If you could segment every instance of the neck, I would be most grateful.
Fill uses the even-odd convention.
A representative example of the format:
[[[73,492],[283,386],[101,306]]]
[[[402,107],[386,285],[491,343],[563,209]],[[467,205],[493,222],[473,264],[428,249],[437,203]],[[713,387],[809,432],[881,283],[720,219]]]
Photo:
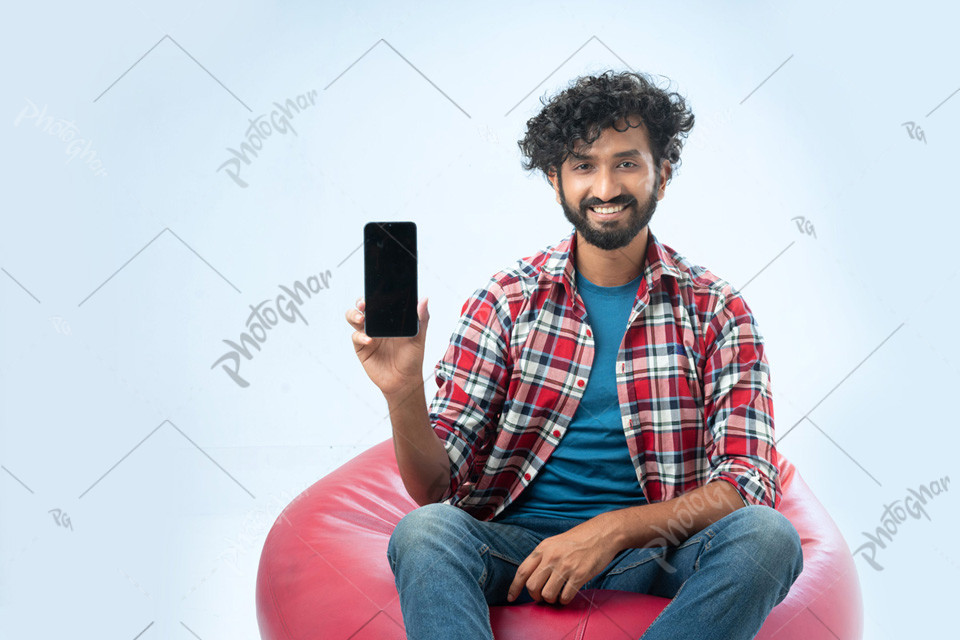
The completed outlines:
[[[575,251],[575,267],[589,281],[599,286],[610,287],[626,284],[638,277],[645,267],[645,257],[649,235],[647,226],[627,245],[615,250],[604,250],[587,243],[578,232]]]

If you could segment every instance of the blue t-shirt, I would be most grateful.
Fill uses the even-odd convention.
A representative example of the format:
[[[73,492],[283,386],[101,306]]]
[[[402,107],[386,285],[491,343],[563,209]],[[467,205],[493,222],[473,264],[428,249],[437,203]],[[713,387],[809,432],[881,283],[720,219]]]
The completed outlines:
[[[595,346],[594,360],[584,394],[569,426],[540,472],[516,500],[505,508],[496,521],[524,516],[588,519],[606,511],[644,504],[645,500],[627,447],[617,393],[615,367],[616,359],[642,275],[622,286],[604,287],[592,283],[575,270],[577,287],[586,307],[588,322],[592,329]]]

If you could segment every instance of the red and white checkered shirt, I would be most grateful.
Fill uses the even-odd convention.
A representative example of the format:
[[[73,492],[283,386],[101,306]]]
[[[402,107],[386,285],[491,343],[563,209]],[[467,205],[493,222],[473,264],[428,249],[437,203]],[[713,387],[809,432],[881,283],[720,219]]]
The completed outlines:
[[[643,274],[616,361],[617,394],[623,430],[640,485],[648,502],[667,501],[717,478],[732,483],[747,504],[777,506],[781,498],[769,370],[762,337],[747,303],[730,284],[660,243],[650,230]],[[574,255],[577,235],[573,234],[497,274],[466,301],[447,350],[435,369],[438,390],[428,409],[433,429],[443,442],[451,462],[451,483],[441,498],[486,521],[497,515],[536,477],[571,423],[591,372],[595,348],[583,301],[576,291]]]

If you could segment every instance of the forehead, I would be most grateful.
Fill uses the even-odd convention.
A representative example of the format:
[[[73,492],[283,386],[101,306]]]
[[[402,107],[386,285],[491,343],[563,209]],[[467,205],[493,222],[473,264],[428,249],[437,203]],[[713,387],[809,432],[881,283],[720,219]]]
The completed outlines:
[[[648,135],[644,124],[639,118],[631,117],[629,129],[624,119],[616,123],[614,127],[607,127],[602,130],[599,137],[590,144],[584,144],[583,139],[578,139],[573,146],[573,156],[584,156],[611,155],[625,150],[636,149],[643,155],[650,155]]]

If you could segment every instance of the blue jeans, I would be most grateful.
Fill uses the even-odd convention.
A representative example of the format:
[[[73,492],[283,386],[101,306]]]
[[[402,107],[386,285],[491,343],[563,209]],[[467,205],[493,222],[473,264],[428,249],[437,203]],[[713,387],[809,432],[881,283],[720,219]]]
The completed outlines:
[[[625,549],[583,589],[610,589],[657,595],[673,599],[643,634],[642,640],[682,639],[749,639],[755,637],[772,608],[784,599],[803,567],[799,534],[787,518],[768,506],[750,505],[739,508],[675,546]],[[399,522],[390,539],[387,554],[396,581],[407,637],[416,640],[460,638],[471,639],[493,639],[488,605],[509,605],[506,594],[518,567],[542,540],[565,531],[584,521],[534,517],[512,518],[504,522],[480,521],[458,507],[435,502],[412,510]],[[525,587],[514,603],[533,602]]]

